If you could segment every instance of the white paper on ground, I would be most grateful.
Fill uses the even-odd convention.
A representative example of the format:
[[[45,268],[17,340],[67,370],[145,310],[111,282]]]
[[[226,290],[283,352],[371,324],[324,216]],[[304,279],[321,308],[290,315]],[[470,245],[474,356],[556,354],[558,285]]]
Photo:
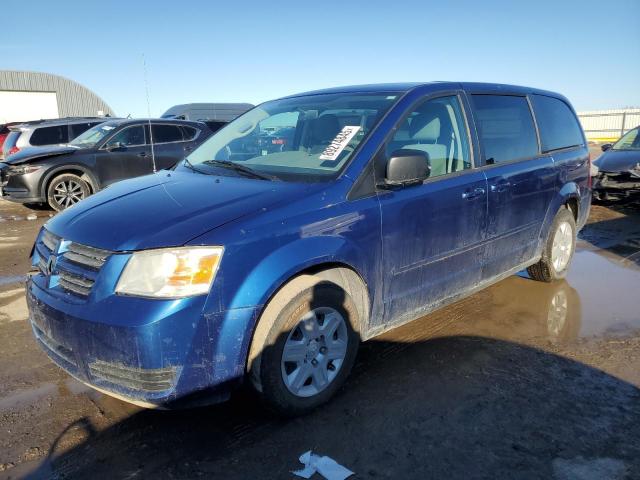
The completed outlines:
[[[293,474],[303,478],[308,479],[317,472],[328,480],[344,480],[355,473],[340,465],[330,457],[317,455],[308,450],[299,457],[299,461],[305,465],[303,469],[292,472]]]

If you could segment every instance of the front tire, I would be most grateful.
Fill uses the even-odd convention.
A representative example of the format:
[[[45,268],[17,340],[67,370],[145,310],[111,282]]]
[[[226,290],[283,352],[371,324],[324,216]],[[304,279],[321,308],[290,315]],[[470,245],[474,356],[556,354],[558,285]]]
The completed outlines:
[[[88,183],[80,177],[74,174],[63,174],[54,178],[49,184],[47,191],[47,197],[48,203],[55,211],[61,211],[74,205],[83,199],[89,196],[91,191]]]
[[[568,208],[563,207],[556,215],[550,230],[540,261],[532,266],[528,267],[527,271],[531,278],[538,281],[549,282],[565,278],[575,250],[577,228],[574,216]]]
[[[355,360],[359,343],[359,336],[355,331],[359,321],[356,305],[345,291],[335,284],[312,276],[304,275],[301,282],[295,280],[281,291],[268,305],[260,321],[262,328],[257,330],[252,346],[252,354],[255,358],[251,363],[250,372],[254,385],[266,403],[275,411],[284,416],[295,416],[305,414],[329,400],[346,380]]]
[[[46,210],[50,210],[49,204],[45,203],[24,203],[23,206],[31,210],[35,210],[39,211]]]

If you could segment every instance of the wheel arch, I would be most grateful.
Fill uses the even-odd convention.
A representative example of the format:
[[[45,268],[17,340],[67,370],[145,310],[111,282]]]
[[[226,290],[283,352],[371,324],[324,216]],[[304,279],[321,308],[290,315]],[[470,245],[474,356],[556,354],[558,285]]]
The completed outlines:
[[[259,306],[254,323],[246,334],[250,336],[245,357],[245,372],[254,369],[259,370],[259,355],[262,345],[272,325],[273,319],[264,319],[274,316],[274,312],[269,312],[269,308],[279,308],[274,304],[282,302],[295,292],[312,286],[320,280],[334,283],[347,292],[355,303],[359,318],[358,325],[352,325],[361,337],[365,337],[368,329],[371,306],[371,291],[365,277],[355,263],[346,259],[358,259],[364,261],[364,256],[360,256],[356,247],[340,237],[316,237],[308,239],[301,239],[274,252],[262,261],[250,275],[237,293],[233,302],[234,308],[245,307],[247,303]],[[255,290],[256,284],[264,283],[266,271],[272,280],[268,287],[259,292]],[[317,252],[313,258],[309,259],[309,251]]]
[[[52,180],[59,175],[68,174],[72,174],[80,176],[87,180],[92,194],[96,192],[99,188],[99,184],[96,177],[94,175],[88,167],[78,164],[66,164],[64,165],[57,166],[47,171],[43,176],[40,182],[39,190],[43,198],[47,199],[47,191]]]
[[[572,181],[564,185],[556,194],[550,203],[543,222],[539,238],[539,251],[545,242],[554,219],[558,211],[564,207],[569,208],[573,215],[577,224],[580,217],[580,191],[578,185]]]
[[[314,286],[321,282],[330,282],[342,288],[352,299],[355,303],[359,318],[356,325],[352,321],[352,326],[361,338],[368,324],[370,306],[368,289],[363,279],[357,271],[349,264],[340,262],[323,262],[305,268],[283,282],[271,295],[258,315],[252,329],[245,360],[245,372],[251,373],[254,385],[259,388],[259,384],[255,377],[260,372],[260,355],[267,337],[276,318],[277,310],[282,307],[287,300],[298,293]],[[271,307],[274,311],[269,311]]]

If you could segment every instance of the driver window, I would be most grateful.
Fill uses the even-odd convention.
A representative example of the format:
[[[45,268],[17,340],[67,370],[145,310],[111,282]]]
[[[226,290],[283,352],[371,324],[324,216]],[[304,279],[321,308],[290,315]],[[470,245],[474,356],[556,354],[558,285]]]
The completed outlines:
[[[144,129],[142,125],[126,128],[115,135],[109,141],[106,146],[107,148],[112,147],[118,144],[125,147],[140,146],[145,144],[145,138]]]
[[[430,177],[440,176],[471,168],[471,164],[468,137],[461,106],[458,97],[454,96],[441,97],[426,101],[413,110],[405,120],[401,123],[392,139],[387,145],[386,153],[388,158],[396,149],[409,149],[420,150],[428,154],[431,166]]]

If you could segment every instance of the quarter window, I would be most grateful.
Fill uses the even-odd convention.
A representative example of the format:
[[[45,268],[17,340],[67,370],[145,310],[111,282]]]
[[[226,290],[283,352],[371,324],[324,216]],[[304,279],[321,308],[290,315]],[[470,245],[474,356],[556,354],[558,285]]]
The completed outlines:
[[[189,141],[193,140],[195,137],[198,131],[197,129],[192,127],[186,126],[182,126],[183,136],[184,140]]]
[[[112,147],[119,143],[121,147],[122,146],[137,146],[145,144],[145,137],[143,125],[139,125],[126,128],[115,135],[111,138],[107,144],[107,147]]]
[[[544,152],[581,145],[584,143],[582,132],[576,117],[566,103],[558,99],[541,95],[532,95],[532,102],[540,133],[542,149]]]
[[[471,168],[471,164],[468,137],[461,106],[457,96],[447,96],[428,100],[413,110],[401,124],[386,148],[387,158],[395,151],[399,149],[409,149],[420,150],[428,154],[431,167],[430,177],[439,176],[466,169]]]
[[[175,125],[153,124],[151,128],[152,128],[152,138],[154,144],[176,142],[183,141],[183,136],[180,127]]]
[[[535,157],[538,153],[538,146],[536,133],[532,115],[526,98],[518,96],[484,95],[472,95],[476,116],[476,121],[482,145],[484,149],[485,161],[490,164],[510,161]]]
[[[35,146],[50,145],[62,143],[67,143],[69,140],[67,126],[65,125],[58,126],[46,127],[36,129],[31,136],[29,143]]]

